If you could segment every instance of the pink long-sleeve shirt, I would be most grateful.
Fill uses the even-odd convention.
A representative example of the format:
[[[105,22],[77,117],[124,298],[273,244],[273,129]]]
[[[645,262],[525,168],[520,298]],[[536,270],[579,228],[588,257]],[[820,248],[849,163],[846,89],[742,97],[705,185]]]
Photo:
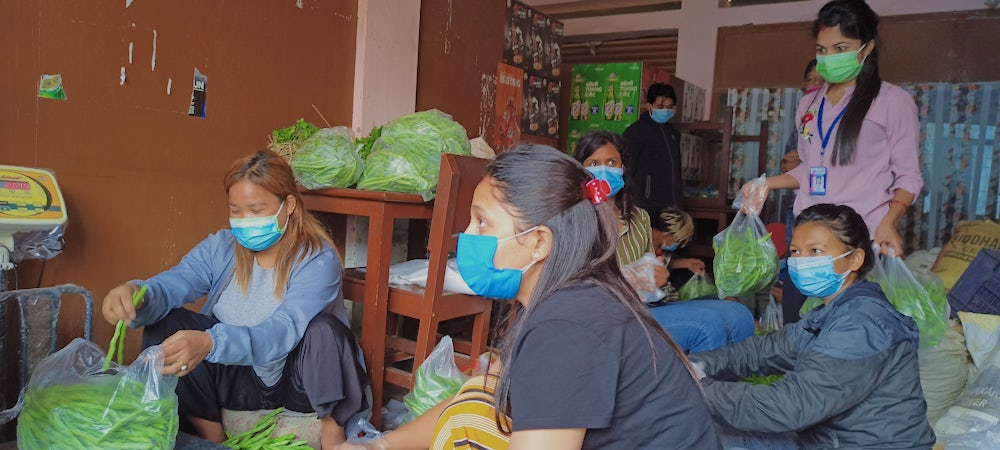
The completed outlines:
[[[879,93],[869,109],[860,131],[853,161],[845,165],[834,165],[831,158],[836,144],[839,121],[831,131],[825,154],[821,157],[822,143],[818,122],[819,109],[828,89],[828,84],[801,99],[796,112],[799,134],[798,151],[802,164],[787,172],[797,179],[799,184],[793,209],[795,216],[809,206],[822,203],[843,204],[851,207],[863,217],[872,236],[889,211],[889,204],[897,188],[917,195],[924,186],[919,163],[919,124],[916,105],[910,94],[894,84],[883,82]],[[827,100],[823,110],[823,136],[827,136],[827,131],[839,113],[847,107],[854,90],[852,85],[836,105]],[[826,195],[809,195],[810,167],[821,166],[827,169]]]

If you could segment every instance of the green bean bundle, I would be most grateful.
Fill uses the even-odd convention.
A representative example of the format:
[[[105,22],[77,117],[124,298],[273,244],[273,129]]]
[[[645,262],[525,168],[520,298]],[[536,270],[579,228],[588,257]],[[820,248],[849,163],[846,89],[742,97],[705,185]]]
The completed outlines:
[[[222,444],[234,450],[254,450],[261,449],[265,450],[292,449],[311,449],[305,440],[295,440],[296,435],[292,433],[277,437],[272,437],[273,433],[277,426],[276,417],[284,408],[278,408],[257,421],[251,429],[245,432],[234,435],[227,432],[227,439]]]
[[[777,252],[759,217],[755,215],[745,215],[738,213],[731,226],[713,238],[713,248],[716,254],[713,264],[719,298],[738,297],[756,294],[767,290],[776,282],[778,270]]]
[[[108,383],[54,386],[37,389],[29,389],[25,397],[25,406],[20,415],[17,428],[19,448],[23,450],[42,449],[93,449],[104,448],[127,449],[172,449],[178,428],[177,397],[172,395],[159,398],[144,398],[147,394],[146,385],[139,381],[108,376]]]

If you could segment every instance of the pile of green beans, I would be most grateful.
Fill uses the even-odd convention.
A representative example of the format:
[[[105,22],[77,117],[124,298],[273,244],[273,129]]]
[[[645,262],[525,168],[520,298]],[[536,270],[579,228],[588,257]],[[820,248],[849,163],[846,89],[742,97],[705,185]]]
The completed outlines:
[[[245,432],[234,435],[227,432],[227,439],[221,444],[235,450],[274,450],[297,449],[312,449],[305,440],[295,440],[296,435],[292,433],[277,437],[271,437],[277,425],[276,417],[284,408],[278,408],[257,421],[251,429]]]
[[[173,394],[160,398],[149,398],[146,383],[117,376],[107,376],[107,383],[54,386],[28,390],[17,425],[18,447],[23,450],[122,449],[173,449],[178,428],[177,399]]]

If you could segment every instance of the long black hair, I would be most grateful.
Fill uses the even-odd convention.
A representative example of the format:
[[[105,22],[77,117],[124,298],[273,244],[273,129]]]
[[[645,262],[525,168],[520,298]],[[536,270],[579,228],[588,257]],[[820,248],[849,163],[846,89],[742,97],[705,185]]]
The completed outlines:
[[[614,202],[621,215],[622,221],[629,222],[633,219],[636,202],[631,189],[632,181],[635,171],[635,162],[628,150],[626,142],[619,134],[604,130],[591,130],[581,135],[574,152],[574,158],[582,164],[588,158],[599,148],[608,144],[614,146],[620,155],[623,169],[624,187],[614,196]]]
[[[527,319],[539,305],[560,289],[572,286],[595,285],[610,293],[608,301],[617,302],[630,313],[646,332],[654,359],[659,345],[667,343],[691,372],[691,367],[682,351],[649,313],[647,308],[623,276],[616,259],[616,251],[619,223],[608,203],[594,204],[584,196],[583,185],[593,177],[576,160],[550,147],[538,145],[525,145],[498,155],[487,169],[487,177],[496,189],[497,199],[513,217],[516,233],[542,224],[551,230],[553,241],[551,251],[542,266],[537,283],[525,307],[501,341],[500,356],[505,365],[496,391],[497,411],[495,419],[500,430],[510,434],[509,424],[501,417],[510,415],[510,371],[508,365],[514,344]]]
[[[833,165],[846,165],[852,161],[857,147],[857,142],[864,119],[871,105],[879,93],[882,81],[878,69],[878,60],[881,44],[877,29],[880,17],[862,0],[833,0],[822,7],[813,25],[813,36],[817,37],[820,29],[839,26],[842,34],[846,37],[860,40],[863,44],[874,43],[874,47],[866,59],[857,78],[855,90],[848,104],[837,133],[836,143],[831,155]]]
[[[807,223],[816,223],[827,228],[836,236],[839,241],[852,250],[860,250],[864,252],[864,261],[861,267],[856,272],[856,280],[861,280],[874,267],[874,259],[871,240],[868,228],[864,220],[854,209],[845,205],[817,204],[803,210],[795,220],[795,227]]]

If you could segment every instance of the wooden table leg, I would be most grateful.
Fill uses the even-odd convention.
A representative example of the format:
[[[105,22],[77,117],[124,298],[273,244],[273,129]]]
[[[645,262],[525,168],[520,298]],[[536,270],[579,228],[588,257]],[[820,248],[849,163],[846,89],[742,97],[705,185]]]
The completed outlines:
[[[384,402],[383,394],[388,312],[388,290],[389,268],[391,261],[394,219],[388,213],[386,204],[381,206],[383,210],[370,216],[366,276],[365,309],[363,323],[363,349],[369,362],[368,368],[372,379],[373,402],[371,423],[377,427],[381,427],[381,409]]]

